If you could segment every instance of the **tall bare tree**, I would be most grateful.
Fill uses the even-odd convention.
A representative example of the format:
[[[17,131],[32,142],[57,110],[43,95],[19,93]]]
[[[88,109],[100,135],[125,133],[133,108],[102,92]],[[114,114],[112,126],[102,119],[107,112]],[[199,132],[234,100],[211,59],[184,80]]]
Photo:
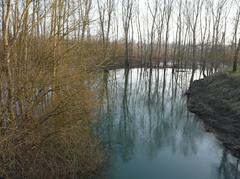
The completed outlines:
[[[133,14],[133,8],[135,1],[133,0],[122,0],[122,20],[124,33],[125,45],[125,65],[128,66],[129,66],[129,33],[130,25]]]

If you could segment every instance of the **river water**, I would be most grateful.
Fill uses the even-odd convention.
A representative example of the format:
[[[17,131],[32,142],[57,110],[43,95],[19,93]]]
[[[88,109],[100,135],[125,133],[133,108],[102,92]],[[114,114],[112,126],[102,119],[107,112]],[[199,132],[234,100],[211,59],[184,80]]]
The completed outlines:
[[[227,149],[225,149],[212,133],[207,133],[200,119],[196,116],[187,110],[187,99],[183,94],[188,89],[192,72],[189,70],[181,70],[173,74],[171,69],[152,69],[154,70],[134,69],[129,70],[121,69],[112,71],[103,74],[101,93],[101,104],[99,115],[100,118],[97,130],[98,135],[101,137],[109,158],[109,164],[107,168],[106,175],[106,179],[239,179],[240,175],[239,162],[237,158],[233,157]],[[196,71],[194,79],[201,78],[200,72]]]

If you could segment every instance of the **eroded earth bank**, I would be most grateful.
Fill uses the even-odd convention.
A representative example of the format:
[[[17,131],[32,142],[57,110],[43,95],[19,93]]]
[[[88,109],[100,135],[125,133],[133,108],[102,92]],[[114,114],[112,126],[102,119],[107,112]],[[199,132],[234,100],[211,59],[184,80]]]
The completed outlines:
[[[191,85],[187,93],[188,97],[188,106],[190,111],[198,115],[204,122],[207,131],[215,133],[219,139],[223,142],[224,146],[231,150],[235,155],[240,156],[240,78],[239,76],[223,73],[217,73],[217,74],[210,76],[200,80],[194,81]]]

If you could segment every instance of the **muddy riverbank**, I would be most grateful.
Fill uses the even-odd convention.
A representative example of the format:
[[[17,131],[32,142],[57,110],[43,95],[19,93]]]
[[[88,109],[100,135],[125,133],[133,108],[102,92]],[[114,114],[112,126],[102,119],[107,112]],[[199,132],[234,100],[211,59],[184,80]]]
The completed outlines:
[[[187,93],[188,97],[188,106],[190,111],[198,115],[204,122],[207,131],[215,133],[222,143],[226,147],[232,151],[235,155],[240,156],[240,77],[229,74],[221,73],[216,74],[200,80],[195,81],[191,84],[190,88]]]

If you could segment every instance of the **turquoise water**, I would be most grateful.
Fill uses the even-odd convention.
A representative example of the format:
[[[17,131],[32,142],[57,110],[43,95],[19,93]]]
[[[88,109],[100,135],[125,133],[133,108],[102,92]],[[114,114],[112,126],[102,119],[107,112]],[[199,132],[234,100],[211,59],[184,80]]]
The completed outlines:
[[[233,157],[222,145],[213,134],[205,132],[202,122],[194,115],[187,111],[187,99],[183,94],[188,89],[191,76],[191,71],[181,71],[173,74],[171,69],[150,70],[136,69],[126,70],[122,69],[104,73],[101,94],[101,99],[102,103],[100,111],[100,119],[97,131],[103,142],[109,157],[109,165],[106,172],[106,179],[236,179],[240,178],[240,171],[238,165],[238,159]],[[199,79],[201,76],[197,70],[194,79]]]

